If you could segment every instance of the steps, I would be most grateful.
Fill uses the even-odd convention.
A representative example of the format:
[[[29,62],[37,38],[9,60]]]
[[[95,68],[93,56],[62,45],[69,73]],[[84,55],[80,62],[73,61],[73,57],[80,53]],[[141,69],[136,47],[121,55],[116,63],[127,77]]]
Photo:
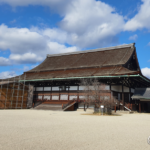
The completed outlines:
[[[119,104],[122,106],[127,110],[131,112],[132,111],[121,103]]]
[[[75,100],[74,102],[66,104],[66,106],[64,106],[63,111],[67,110],[69,108],[76,103]]]
[[[60,104],[41,104],[37,106],[32,109],[41,110],[51,110],[62,111],[62,105]]]
[[[127,111],[121,110],[117,110],[116,113],[119,114],[133,114],[135,112],[133,111]],[[114,110],[111,112],[115,114],[115,111]]]

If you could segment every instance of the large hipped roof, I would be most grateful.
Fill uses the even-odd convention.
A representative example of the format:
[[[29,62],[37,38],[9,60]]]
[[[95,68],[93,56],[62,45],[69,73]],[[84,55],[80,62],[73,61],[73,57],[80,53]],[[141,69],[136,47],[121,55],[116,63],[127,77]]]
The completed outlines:
[[[135,49],[134,44],[135,43],[131,44],[125,45],[120,46],[105,48],[87,51],[83,51],[71,53],[67,53],[55,55],[47,55],[47,58],[39,65],[33,69],[27,72],[37,72],[63,70],[75,69],[88,68],[98,67],[98,68],[114,66],[119,66],[123,65],[129,60]]]

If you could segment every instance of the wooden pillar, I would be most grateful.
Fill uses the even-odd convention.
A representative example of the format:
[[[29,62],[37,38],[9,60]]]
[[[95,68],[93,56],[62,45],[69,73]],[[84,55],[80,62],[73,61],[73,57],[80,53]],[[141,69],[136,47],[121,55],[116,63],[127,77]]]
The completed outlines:
[[[144,103],[142,103],[142,112],[144,112]]]
[[[116,112],[116,104],[115,106],[115,114]]]
[[[124,89],[122,84],[122,105],[123,103],[122,109],[125,110],[124,107]]]
[[[61,90],[60,92],[60,86],[59,89],[59,102],[60,100],[60,94]]]
[[[50,94],[50,102],[52,99],[52,87],[51,85]]]
[[[131,88],[129,88],[129,101],[131,104]]]
[[[69,92],[69,88],[70,89],[68,85],[68,102],[70,98]]]
[[[112,94],[111,87],[111,83],[110,86],[110,90],[111,94],[110,95],[110,100],[112,98]]]
[[[79,100],[79,86],[78,84],[77,91],[77,100]]]
[[[141,114],[141,102],[139,100],[139,111]]]

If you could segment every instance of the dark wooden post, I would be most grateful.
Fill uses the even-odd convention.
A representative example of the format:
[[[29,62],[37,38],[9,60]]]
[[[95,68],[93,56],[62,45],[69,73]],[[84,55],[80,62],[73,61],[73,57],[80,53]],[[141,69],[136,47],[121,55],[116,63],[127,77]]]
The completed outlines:
[[[139,100],[139,111],[141,114],[141,102]]]
[[[124,107],[124,92],[123,83],[122,85],[122,101],[123,107],[122,105],[123,108],[121,109],[125,110]]]
[[[129,101],[131,104],[131,88],[129,88]]]
[[[77,100],[79,100],[79,86],[78,84],[77,91]]]
[[[68,86],[68,100],[69,102],[70,97],[70,93],[69,92],[70,92],[69,88],[70,90],[70,86]]]

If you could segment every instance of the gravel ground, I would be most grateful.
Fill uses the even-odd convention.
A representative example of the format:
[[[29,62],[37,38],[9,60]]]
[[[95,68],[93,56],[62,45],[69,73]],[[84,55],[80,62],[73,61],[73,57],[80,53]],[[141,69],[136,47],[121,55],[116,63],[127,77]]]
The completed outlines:
[[[150,146],[147,142],[147,139],[150,135],[150,114],[125,114],[121,116],[99,116],[85,115],[81,115],[81,112],[64,112],[54,111],[32,110],[0,110],[0,150],[150,150]]]

